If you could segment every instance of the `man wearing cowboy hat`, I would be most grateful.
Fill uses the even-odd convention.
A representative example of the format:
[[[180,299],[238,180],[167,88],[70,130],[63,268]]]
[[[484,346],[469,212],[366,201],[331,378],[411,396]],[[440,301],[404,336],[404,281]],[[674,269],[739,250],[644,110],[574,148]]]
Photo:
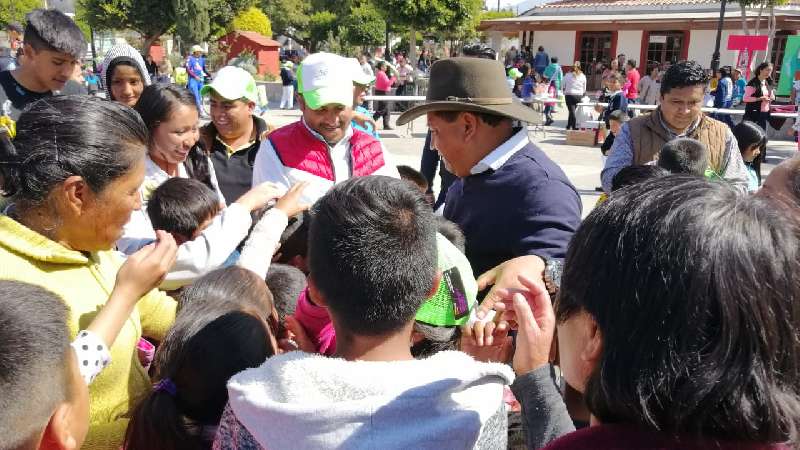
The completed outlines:
[[[534,111],[513,100],[505,80],[504,68],[500,62],[476,58],[452,58],[437,62],[432,66],[426,103],[412,108],[398,118],[398,124],[402,125],[426,113],[432,136],[432,145],[441,155],[448,169],[458,177],[449,190],[445,202],[444,217],[460,225],[466,236],[466,253],[475,273],[480,274],[507,260],[524,255],[535,255],[545,261],[565,257],[568,242],[580,222],[581,204],[579,195],[562,170],[529,139],[526,128],[514,129],[513,121],[531,122],[536,119]]]

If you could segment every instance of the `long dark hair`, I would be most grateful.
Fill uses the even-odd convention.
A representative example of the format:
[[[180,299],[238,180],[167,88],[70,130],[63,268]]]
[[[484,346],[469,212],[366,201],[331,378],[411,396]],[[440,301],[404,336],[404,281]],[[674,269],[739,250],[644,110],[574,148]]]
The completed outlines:
[[[766,135],[763,129],[753,122],[744,120],[731,129],[737,141],[740,151],[743,152],[752,146],[757,144],[761,148],[762,152],[766,149],[767,139]]]
[[[761,71],[766,68],[773,65],[770,62],[766,61],[758,65],[754,72],[753,76],[747,85],[760,89],[761,83],[758,77]],[[766,79],[767,86],[771,88],[773,84],[773,80],[771,76]]]
[[[193,94],[187,89],[173,85],[157,83],[145,87],[135,107],[152,135],[153,131],[163,122],[168,121],[171,115],[178,105],[182,105],[190,107],[196,110],[197,106]],[[213,190],[217,188],[211,181],[210,169],[207,154],[198,143],[194,145],[190,151],[184,164],[189,177],[202,182]]]
[[[603,423],[620,423],[660,432],[727,441],[766,443],[796,442],[800,436],[800,277],[800,242],[794,226],[765,199],[744,196],[725,183],[715,183],[693,176],[671,175],[619,190],[590,214],[575,233],[568,251],[555,317],[561,323],[583,310],[595,320],[602,337],[602,354],[588,381],[585,393],[589,410]]]
[[[0,180],[4,197],[12,197],[19,209],[43,204],[55,186],[71,176],[81,176],[95,193],[99,193],[109,184],[126,173],[142,159],[147,148],[148,136],[147,129],[137,114],[127,106],[86,96],[55,96],[32,103],[26,111],[21,114],[17,123],[17,133],[13,143],[6,133],[0,133]]]
[[[155,389],[135,409],[127,429],[124,448],[132,450],[145,449],[177,450],[209,448],[209,430],[217,426],[228,398],[226,384],[233,375],[248,368],[256,367],[275,354],[270,328],[263,318],[271,314],[265,311],[266,284],[253,273],[239,267],[230,267],[212,272],[196,281],[191,290],[184,292],[183,300],[189,300],[180,310],[173,325],[158,351],[155,360],[155,376],[164,387]],[[274,309],[270,303],[269,312]]]

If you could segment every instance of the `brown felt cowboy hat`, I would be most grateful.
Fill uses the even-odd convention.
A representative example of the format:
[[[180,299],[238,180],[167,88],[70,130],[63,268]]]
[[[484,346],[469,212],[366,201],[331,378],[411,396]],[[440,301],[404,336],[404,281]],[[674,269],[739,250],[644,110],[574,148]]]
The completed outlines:
[[[425,103],[409,109],[398,118],[397,125],[403,125],[424,114],[437,111],[463,111],[489,113],[519,120],[523,122],[533,122],[539,120],[538,115],[530,108],[515,100],[506,80],[504,68],[500,62],[481,58],[458,57],[441,60],[433,64],[431,68],[429,87]]]

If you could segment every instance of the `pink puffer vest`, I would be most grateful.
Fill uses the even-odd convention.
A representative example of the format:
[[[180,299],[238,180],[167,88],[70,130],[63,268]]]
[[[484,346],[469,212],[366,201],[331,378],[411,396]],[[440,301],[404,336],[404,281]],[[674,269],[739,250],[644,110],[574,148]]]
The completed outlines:
[[[328,152],[328,147],[311,133],[302,122],[299,121],[273,131],[268,138],[278,157],[285,167],[303,171],[324,179],[335,181],[333,167]],[[366,133],[354,129],[350,141],[350,149],[353,177],[371,175],[385,165],[382,147],[378,140]]]

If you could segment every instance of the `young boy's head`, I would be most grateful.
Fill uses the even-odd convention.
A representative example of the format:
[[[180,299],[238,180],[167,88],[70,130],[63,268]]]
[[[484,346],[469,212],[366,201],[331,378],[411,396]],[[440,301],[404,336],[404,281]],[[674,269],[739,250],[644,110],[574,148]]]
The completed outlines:
[[[701,142],[697,140],[689,138],[677,138],[666,143],[662,148],[659,156],[657,165],[675,174],[681,173],[702,176],[704,175],[709,163],[709,153],[707,147]]]
[[[282,264],[271,264],[267,273],[265,281],[269,289],[273,296],[273,300],[280,320],[282,323],[286,315],[294,315],[296,309],[297,301],[301,293],[306,288],[306,275],[301,271],[293,266]]]
[[[606,81],[608,89],[613,92],[621,90],[623,82],[623,77],[621,73],[615,71],[607,76]]]
[[[0,449],[80,448],[88,428],[88,389],[80,374],[76,357],[70,346],[70,338],[67,323],[68,309],[59,297],[40,287],[14,281],[0,281],[0,390]]]
[[[620,131],[623,124],[629,120],[629,116],[624,112],[620,110],[615,110],[609,114],[608,121],[609,119],[609,131],[616,136]]]
[[[638,184],[650,179],[658,178],[670,175],[670,172],[663,168],[653,165],[634,165],[622,168],[612,179],[612,192],[630,186]]]
[[[427,180],[422,173],[416,170],[409,166],[405,165],[398,165],[397,168],[400,178],[411,183],[418,188],[425,194],[428,190],[429,186]]]
[[[308,235],[309,213],[305,210],[304,212],[290,218],[287,226],[280,238],[280,247],[277,252],[277,256],[275,262],[292,266],[307,274],[308,268],[306,260],[308,252]]]
[[[372,337],[388,336],[407,331],[410,337],[416,313],[423,301],[434,293],[438,286],[436,235],[437,225],[433,212],[418,190],[405,181],[383,176],[368,176],[355,178],[337,185],[316,203],[312,211],[309,232],[309,290],[315,301],[328,307],[336,330],[337,339],[357,336]]]
[[[86,50],[86,44],[82,33],[74,21],[60,11],[53,9],[36,9],[27,15],[26,19],[27,23],[24,34],[25,73],[34,78],[32,82],[37,86],[25,86],[33,90],[48,90],[53,91],[62,89],[74,72],[74,67],[80,64],[80,59]]]
[[[152,194],[147,205],[147,212],[154,229],[166,231],[173,235],[178,245],[196,238],[213,220],[221,208],[219,199],[215,192],[198,180],[174,177],[161,184]]]
[[[437,215],[434,217],[436,217],[438,232],[463,253],[465,252],[465,237],[460,227],[455,223],[441,216]]]

